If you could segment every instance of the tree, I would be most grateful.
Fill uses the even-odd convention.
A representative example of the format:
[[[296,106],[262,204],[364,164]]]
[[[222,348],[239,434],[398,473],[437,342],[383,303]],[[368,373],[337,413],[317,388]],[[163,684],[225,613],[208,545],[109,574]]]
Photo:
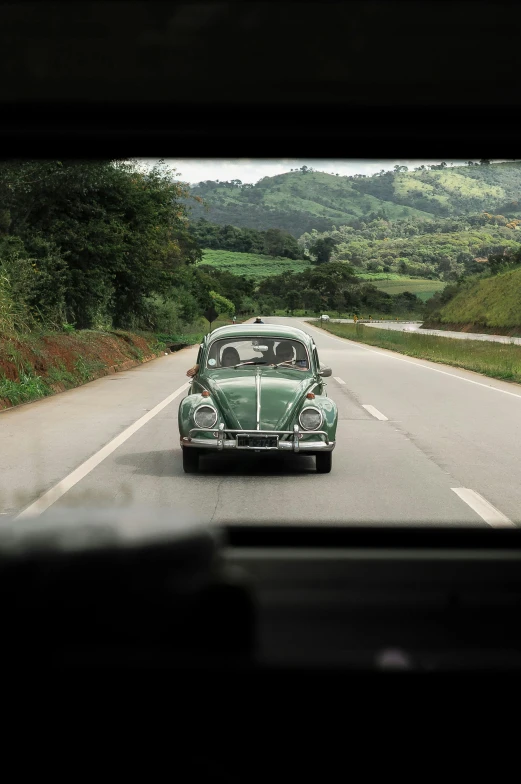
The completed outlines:
[[[330,237],[326,237],[317,240],[311,244],[309,250],[315,257],[315,264],[321,264],[326,263],[330,261],[332,253],[337,243]]]
[[[235,312],[235,304],[225,297],[215,291],[211,291],[210,294],[213,304],[215,308],[219,314],[226,314],[232,316]]]
[[[65,319],[80,328],[89,328],[100,318],[124,327],[146,312],[146,298],[155,293],[165,293],[170,289],[174,272],[181,266],[195,262],[201,258],[200,248],[188,229],[184,200],[190,197],[188,190],[174,178],[171,170],[162,163],[145,172],[135,161],[29,161],[0,163],[0,202],[9,213],[9,234],[18,236],[45,269],[41,282],[48,280],[50,286],[60,278],[63,289],[62,302]],[[42,285],[33,288],[31,306],[37,307]]]
[[[297,308],[300,303],[302,298],[300,292],[294,289],[289,291],[285,295],[285,301],[288,309],[291,313]]]

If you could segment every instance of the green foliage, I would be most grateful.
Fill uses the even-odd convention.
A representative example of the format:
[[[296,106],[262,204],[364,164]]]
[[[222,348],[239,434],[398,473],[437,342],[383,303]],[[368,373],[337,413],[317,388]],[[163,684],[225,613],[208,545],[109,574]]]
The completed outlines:
[[[521,247],[521,221],[511,220],[501,215],[482,214],[464,217],[439,219],[429,222],[412,219],[391,222],[379,219],[366,222],[358,229],[346,225],[322,234],[315,232],[305,234],[298,240],[302,247],[310,251],[321,240],[329,239],[336,244],[331,259],[348,262],[364,273],[398,273],[405,275],[454,281],[464,274],[472,274],[483,269],[482,263],[488,255],[506,250],[514,252]]]
[[[191,224],[191,231],[194,237],[202,248],[217,250],[224,250],[245,253],[264,254],[270,257],[279,257],[293,259],[298,259],[302,257],[302,252],[295,238],[290,234],[277,228],[270,228],[266,231],[261,231],[251,228],[240,228],[230,225],[221,226],[201,218]]]
[[[215,291],[211,291],[210,294],[214,306],[217,311],[217,313],[224,314],[231,316],[235,313],[235,307],[233,303],[228,299]]]
[[[319,264],[326,263],[330,261],[336,242],[332,237],[328,236],[314,240],[310,246],[309,250],[314,258],[314,263]]]
[[[310,266],[310,262],[302,260],[291,260],[287,258],[271,258],[265,255],[246,253],[231,252],[222,250],[203,250],[202,265],[214,267],[223,272],[248,278],[255,281],[261,280],[273,274],[279,274],[285,271],[301,271]]]
[[[521,327],[521,269],[514,270],[488,277],[470,279],[448,289],[437,303],[433,303],[433,310],[431,318],[449,324],[472,324],[479,325],[485,328],[507,328]],[[434,305],[438,305],[436,310]]]
[[[204,203],[192,207],[192,219],[205,218],[219,225],[230,224],[237,227],[252,227],[258,230],[281,228],[297,237],[314,229],[321,232],[330,231],[334,226],[349,225],[355,227],[372,214],[392,221],[412,217],[427,219],[446,216],[476,213],[489,208],[503,213],[504,206],[518,201],[521,188],[521,165],[518,161],[491,165],[449,167],[442,165],[430,167],[422,166],[413,171],[405,171],[405,167],[367,177],[363,175],[340,176],[302,169],[263,179],[254,185],[234,180],[230,182],[202,182],[191,189],[192,194],[200,197]]]
[[[38,399],[52,394],[52,390],[41,377],[33,373],[21,372],[19,381],[15,381],[0,377],[0,399],[8,400],[12,405],[16,405]]]
[[[496,275],[518,267],[521,265],[521,248],[515,252],[509,251],[509,249],[505,249],[502,254],[493,254],[488,257],[488,269],[491,275]]]
[[[121,327],[144,314],[146,297],[166,292],[171,288],[173,275],[179,267],[199,261],[201,254],[199,246],[188,230],[185,205],[181,202],[189,193],[174,179],[170,170],[161,164],[145,172],[133,161],[29,161],[0,163],[0,202],[3,207],[1,224],[8,233],[0,247],[0,265],[12,288],[18,287],[21,298],[33,315],[48,323],[73,323],[79,328],[91,327],[96,323],[110,322]],[[13,255],[19,258],[18,269],[14,270]]]
[[[292,312],[298,309],[313,312],[324,311],[330,309],[339,313],[363,311],[384,314],[422,312],[423,304],[412,292],[402,292],[394,296],[357,277],[353,268],[346,264],[337,261],[310,267],[301,273],[286,272],[266,279],[259,284],[258,291],[259,303],[269,298],[271,309],[285,309]]]

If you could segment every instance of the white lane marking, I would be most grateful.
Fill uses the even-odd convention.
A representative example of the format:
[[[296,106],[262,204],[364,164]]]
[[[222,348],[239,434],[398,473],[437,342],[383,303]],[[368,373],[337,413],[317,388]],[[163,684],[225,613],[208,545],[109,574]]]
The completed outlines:
[[[362,407],[368,411],[371,415],[377,419],[384,421],[388,421],[388,418],[375,408],[374,406],[370,405],[366,405],[362,404]]]
[[[417,367],[443,374],[455,379],[460,380],[483,387],[490,390],[521,398],[521,394],[505,390],[456,375],[450,372],[431,367],[422,363],[422,359],[416,362],[402,357],[395,356],[393,352],[385,353],[379,350],[375,347],[370,347],[364,346],[355,341],[347,341],[355,344],[357,348],[375,352],[382,356],[386,356],[397,361],[400,361],[415,365]],[[326,336],[345,345],[347,339],[342,339],[334,337],[329,334]],[[324,330],[319,330],[314,327],[310,327],[323,334]]]
[[[496,508],[477,492],[467,488],[450,488],[488,524],[493,527],[516,527],[512,521]]]
[[[336,382],[342,385],[345,385],[346,382],[341,379],[342,378],[337,377],[333,377],[335,381],[338,381]]]
[[[189,385],[188,381],[126,429],[62,480],[13,518],[21,519],[41,514],[64,495],[70,489],[81,480],[107,457],[183,392]]]

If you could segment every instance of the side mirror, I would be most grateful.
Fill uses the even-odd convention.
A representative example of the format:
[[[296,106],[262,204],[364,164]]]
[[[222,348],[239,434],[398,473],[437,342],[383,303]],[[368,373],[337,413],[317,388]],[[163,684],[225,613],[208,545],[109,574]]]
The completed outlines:
[[[329,367],[322,367],[319,371],[319,375],[322,377],[331,377],[332,375],[332,369]]]

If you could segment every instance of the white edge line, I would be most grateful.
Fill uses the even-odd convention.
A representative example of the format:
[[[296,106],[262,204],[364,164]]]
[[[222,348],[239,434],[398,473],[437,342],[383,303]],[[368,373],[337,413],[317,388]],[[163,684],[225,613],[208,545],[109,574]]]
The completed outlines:
[[[338,381],[336,382],[342,385],[345,385],[346,382],[344,381],[339,377],[333,377],[335,381]]]
[[[429,361],[418,359],[415,361],[400,356],[396,356],[392,350],[381,350],[377,347],[372,347],[365,346],[354,340],[337,338],[324,330],[308,325],[312,329],[319,331],[322,334],[326,333],[329,338],[345,345],[346,341],[355,345],[361,349],[371,351],[398,361],[404,362],[435,372],[469,383],[477,385],[490,390],[499,392],[508,395],[521,398],[521,394],[501,389],[494,386],[475,381],[453,373],[435,368],[423,363]]]
[[[452,491],[481,517],[487,524],[493,527],[517,527],[512,521],[485,499],[485,498],[475,491],[467,488],[451,488]]]
[[[366,404],[362,404],[362,407],[366,410],[374,417],[379,420],[384,421],[388,421],[388,418],[379,411],[374,406]]]
[[[97,452],[89,458],[67,476],[46,492],[35,501],[13,518],[21,519],[41,514],[64,495],[70,489],[82,479],[142,427],[146,424],[186,389],[188,388],[190,382],[187,382],[158,404],[146,414],[135,422]]]

